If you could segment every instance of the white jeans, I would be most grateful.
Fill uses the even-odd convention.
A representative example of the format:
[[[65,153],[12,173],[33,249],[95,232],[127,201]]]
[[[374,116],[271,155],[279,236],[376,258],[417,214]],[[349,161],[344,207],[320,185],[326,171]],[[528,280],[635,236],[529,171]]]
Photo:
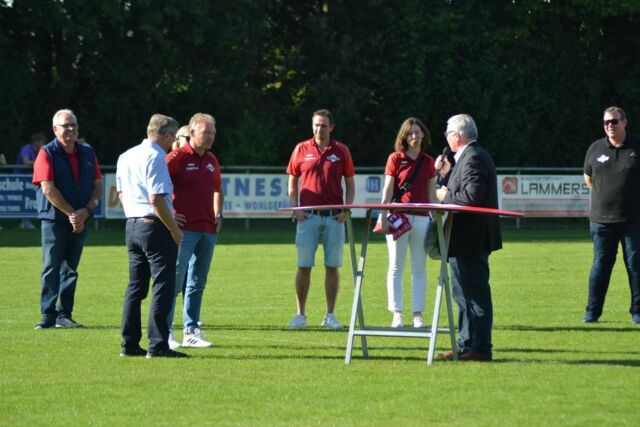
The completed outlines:
[[[413,312],[424,312],[426,295],[426,253],[424,247],[424,242],[429,221],[431,220],[429,216],[406,215],[412,225],[412,229],[394,241],[391,234],[386,235],[389,259],[389,266],[387,276],[388,310],[394,312],[403,310],[403,293],[402,288],[403,276],[407,247],[410,247],[411,255],[411,276]]]

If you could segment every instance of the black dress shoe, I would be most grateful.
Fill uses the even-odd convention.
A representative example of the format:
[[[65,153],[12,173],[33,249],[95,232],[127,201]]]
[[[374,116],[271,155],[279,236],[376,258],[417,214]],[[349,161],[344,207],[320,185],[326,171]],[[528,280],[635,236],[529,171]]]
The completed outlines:
[[[186,358],[190,357],[186,354],[181,352],[179,352],[169,349],[153,352],[147,352],[146,354],[146,358],[154,358],[158,357],[171,358]]]
[[[492,356],[491,354],[469,351],[471,352],[466,352],[461,355],[459,355],[459,361],[490,361],[492,360]]]
[[[43,314],[42,317],[41,321],[35,326],[35,329],[44,329],[51,328],[56,326],[56,320],[55,315],[53,315]]]
[[[67,315],[59,315],[55,321],[55,327],[58,328],[64,328],[68,329],[79,328],[85,327],[83,325],[77,322],[69,316]]]
[[[125,357],[142,357],[147,355],[147,350],[144,349],[138,346],[137,348],[130,349],[126,348],[122,348],[120,354],[120,356]]]

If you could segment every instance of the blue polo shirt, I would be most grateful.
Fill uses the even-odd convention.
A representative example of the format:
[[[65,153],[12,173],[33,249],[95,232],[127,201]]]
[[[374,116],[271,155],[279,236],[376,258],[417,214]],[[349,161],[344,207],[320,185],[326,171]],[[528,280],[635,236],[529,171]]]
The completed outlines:
[[[171,212],[174,212],[171,198],[173,187],[167,166],[164,160],[167,153],[154,141],[144,139],[142,143],[128,150],[120,156],[117,163],[116,180],[117,191],[122,193],[125,214],[127,218],[155,216],[150,200],[150,195],[163,195],[166,202]]]

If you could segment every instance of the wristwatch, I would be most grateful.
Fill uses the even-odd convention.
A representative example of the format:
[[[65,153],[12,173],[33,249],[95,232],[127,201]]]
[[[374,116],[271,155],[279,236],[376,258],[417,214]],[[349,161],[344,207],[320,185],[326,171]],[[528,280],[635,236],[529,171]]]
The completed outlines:
[[[216,219],[224,219],[224,217],[223,213],[219,213],[216,215]]]

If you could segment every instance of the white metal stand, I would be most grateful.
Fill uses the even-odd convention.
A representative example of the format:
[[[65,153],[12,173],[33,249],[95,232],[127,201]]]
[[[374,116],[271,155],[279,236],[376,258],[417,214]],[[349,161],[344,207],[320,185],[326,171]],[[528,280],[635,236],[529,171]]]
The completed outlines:
[[[365,327],[361,293],[367,249],[371,226],[372,209],[368,208],[366,215],[359,259],[356,268],[355,257],[356,252],[351,217],[347,216],[347,228],[353,269],[355,290],[350,320],[345,360],[345,364],[350,364],[352,357],[354,336],[361,336],[362,342],[363,358],[368,358],[366,336],[404,337],[411,338],[425,338],[430,339],[427,356],[427,364],[432,364],[435,350],[437,336],[439,332],[449,332],[454,361],[458,359],[455,337],[455,327],[453,317],[452,299],[449,278],[447,259],[448,248],[453,212],[449,212],[446,221],[446,228],[444,222],[445,211],[432,211],[436,219],[439,247],[441,255],[440,270],[434,305],[434,311],[431,327],[419,328],[399,328]],[[443,290],[447,307],[448,317],[448,328],[438,328]],[[358,326],[356,329],[356,321],[358,321]]]

